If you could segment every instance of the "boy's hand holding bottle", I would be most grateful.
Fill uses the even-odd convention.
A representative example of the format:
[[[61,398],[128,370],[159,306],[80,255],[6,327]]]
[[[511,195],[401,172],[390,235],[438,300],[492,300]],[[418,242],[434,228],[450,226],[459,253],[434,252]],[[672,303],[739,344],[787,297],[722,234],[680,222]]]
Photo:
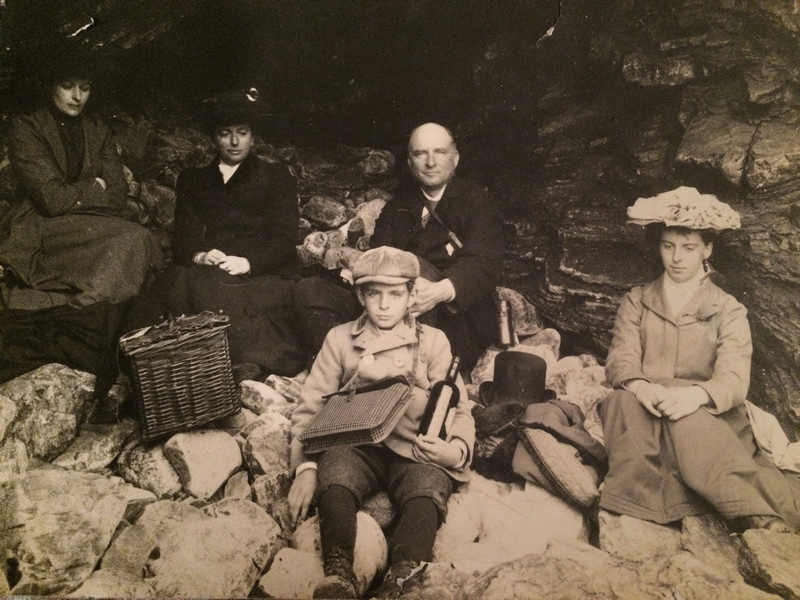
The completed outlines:
[[[453,468],[461,466],[464,462],[466,458],[466,445],[457,438],[448,442],[436,436],[418,434],[414,440],[412,451],[414,458],[420,462],[432,463],[445,468]]]

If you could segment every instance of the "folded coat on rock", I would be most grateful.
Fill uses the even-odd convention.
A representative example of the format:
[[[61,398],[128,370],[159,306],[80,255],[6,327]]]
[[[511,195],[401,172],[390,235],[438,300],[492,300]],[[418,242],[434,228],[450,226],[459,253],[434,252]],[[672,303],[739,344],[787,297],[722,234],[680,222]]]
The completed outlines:
[[[527,480],[536,483],[574,505],[581,507],[591,506],[599,496],[598,486],[607,468],[607,457],[603,445],[589,435],[583,427],[583,414],[577,406],[565,401],[552,400],[529,405],[515,423],[518,440],[511,463],[512,470]]]

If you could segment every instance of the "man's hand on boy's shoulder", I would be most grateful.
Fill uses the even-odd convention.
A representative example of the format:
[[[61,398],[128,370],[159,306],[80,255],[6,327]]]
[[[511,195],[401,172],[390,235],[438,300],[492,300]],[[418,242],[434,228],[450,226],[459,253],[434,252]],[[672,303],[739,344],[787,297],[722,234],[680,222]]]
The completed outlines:
[[[289,506],[291,523],[293,529],[306,518],[318,484],[316,469],[307,469],[298,474],[294,480],[291,487],[287,498]]]
[[[459,467],[464,463],[466,458],[465,451],[463,444],[456,439],[448,442],[438,437],[418,435],[414,440],[412,448],[412,453],[415,459],[421,462],[432,463],[445,468],[455,468]]]
[[[416,281],[417,294],[413,304],[410,308],[410,312],[415,318],[429,311],[439,304],[450,302],[455,298],[455,291],[453,285],[449,280],[443,279],[435,283],[419,276]]]

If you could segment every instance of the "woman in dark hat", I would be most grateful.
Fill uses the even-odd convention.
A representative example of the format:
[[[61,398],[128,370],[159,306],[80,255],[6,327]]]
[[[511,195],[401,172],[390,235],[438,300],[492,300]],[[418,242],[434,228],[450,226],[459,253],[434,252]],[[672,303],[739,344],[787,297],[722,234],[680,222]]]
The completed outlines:
[[[172,242],[174,264],[160,287],[164,305],[173,314],[190,314],[205,310],[220,311],[230,316],[229,340],[232,362],[246,366],[246,377],[253,378],[268,373],[294,375],[304,367],[288,315],[289,293],[292,276],[299,267],[295,246],[298,238],[298,217],[296,182],[286,167],[261,160],[252,150],[259,121],[257,111],[257,91],[250,91],[225,95],[211,103],[204,111],[207,130],[217,154],[208,166],[183,171],[178,178],[175,223]]]
[[[659,249],[664,269],[663,276],[648,284],[636,287],[624,297],[617,313],[605,374],[614,391],[603,400],[600,409],[609,464],[599,506],[610,511],[660,523],[676,522],[687,516],[716,511],[737,531],[752,528],[764,528],[781,532],[800,531],[800,478],[782,473],[756,445],[744,405],[749,385],[752,344],[745,306],[711,282],[709,262],[715,232],[739,227],[739,214],[713,196],[699,194],[694,188],[682,187],[651,198],[640,198],[627,212],[633,222],[643,224],[655,223],[660,228]]]
[[[79,48],[58,44],[43,61],[44,106],[12,120],[9,141],[10,160],[19,181],[15,203],[0,225],[0,261],[6,274],[3,290],[5,308],[36,309],[67,304],[80,307],[104,301],[119,303],[136,295],[153,268],[160,266],[162,258],[159,244],[146,228],[125,219],[133,215],[127,204],[128,187],[124,179],[121,158],[109,130],[99,115],[84,110],[92,92],[91,59]]]

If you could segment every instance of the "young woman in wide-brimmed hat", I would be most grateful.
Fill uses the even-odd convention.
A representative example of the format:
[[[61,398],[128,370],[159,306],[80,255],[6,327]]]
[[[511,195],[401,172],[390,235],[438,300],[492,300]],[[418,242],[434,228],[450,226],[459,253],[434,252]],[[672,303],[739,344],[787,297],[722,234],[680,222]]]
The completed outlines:
[[[693,188],[682,187],[654,197],[639,199],[627,212],[633,222],[659,227],[659,250],[664,270],[663,276],[626,294],[618,310],[605,372],[614,390],[602,403],[600,409],[610,466],[601,493],[600,507],[610,511],[660,523],[676,522],[684,517],[716,511],[736,530],[763,528],[785,532],[800,531],[800,478],[782,473],[756,445],[744,406],[749,386],[752,345],[746,307],[711,281],[709,262],[716,232],[740,227],[739,214],[713,196],[700,194]]]

